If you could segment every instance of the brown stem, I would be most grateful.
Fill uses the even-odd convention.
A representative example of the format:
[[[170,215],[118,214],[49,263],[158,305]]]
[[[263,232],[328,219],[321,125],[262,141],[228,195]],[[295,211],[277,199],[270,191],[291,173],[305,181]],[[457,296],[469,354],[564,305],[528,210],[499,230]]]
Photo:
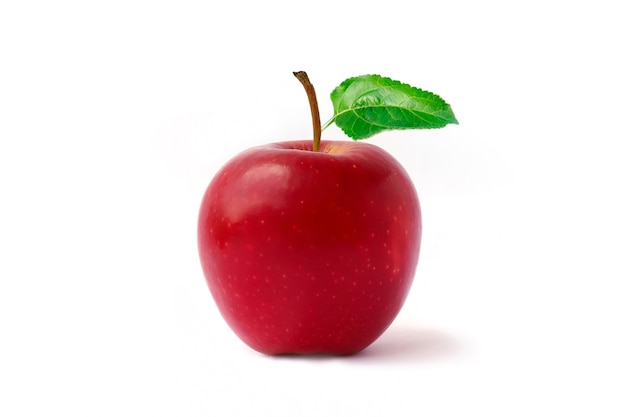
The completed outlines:
[[[321,136],[321,124],[318,105],[314,88],[305,71],[299,71],[292,74],[301,82],[304,87],[307,94],[310,106],[313,125],[313,151],[319,151]]]

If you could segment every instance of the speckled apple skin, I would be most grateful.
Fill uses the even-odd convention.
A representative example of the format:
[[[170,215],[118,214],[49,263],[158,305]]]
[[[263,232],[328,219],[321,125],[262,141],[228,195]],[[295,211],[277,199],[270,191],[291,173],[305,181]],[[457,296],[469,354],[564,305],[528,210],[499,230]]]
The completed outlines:
[[[312,151],[312,140],[275,143],[246,150],[229,161],[215,176],[205,192],[199,213],[198,236],[199,255],[208,286],[220,312],[233,331],[251,348],[266,354],[355,354],[370,345],[387,329],[399,312],[409,292],[418,262],[422,227],[419,200],[414,186],[405,170],[392,156],[377,146],[360,142],[323,141],[319,152]]]

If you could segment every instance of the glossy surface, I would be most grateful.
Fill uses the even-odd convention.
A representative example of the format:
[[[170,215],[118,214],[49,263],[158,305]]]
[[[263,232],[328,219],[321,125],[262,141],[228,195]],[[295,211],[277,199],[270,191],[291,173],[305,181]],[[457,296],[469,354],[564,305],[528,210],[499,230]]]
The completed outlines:
[[[223,317],[239,337],[252,348],[264,353],[319,353],[350,354],[364,349],[383,333],[397,315],[410,289],[418,259],[421,233],[421,216],[417,194],[407,174],[395,159],[378,147],[365,143],[323,141],[320,152],[310,151],[311,140],[278,143],[249,149],[236,156],[217,173],[207,189],[201,205],[198,228],[198,243],[201,262],[209,288]]]

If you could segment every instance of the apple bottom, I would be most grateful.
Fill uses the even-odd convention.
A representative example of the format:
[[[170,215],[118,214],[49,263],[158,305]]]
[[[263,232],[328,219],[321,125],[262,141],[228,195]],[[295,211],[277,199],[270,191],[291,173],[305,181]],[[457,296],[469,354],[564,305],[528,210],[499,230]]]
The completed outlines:
[[[376,146],[362,143],[324,141],[317,152],[311,151],[311,141],[293,141],[272,144],[249,149],[236,156],[219,171],[207,188],[201,205],[198,227],[198,244],[201,263],[211,293],[223,317],[236,334],[253,349],[266,354],[354,354],[366,348],[382,334],[398,314],[409,292],[418,260],[421,235],[421,213],[416,191],[406,172],[394,158]]]

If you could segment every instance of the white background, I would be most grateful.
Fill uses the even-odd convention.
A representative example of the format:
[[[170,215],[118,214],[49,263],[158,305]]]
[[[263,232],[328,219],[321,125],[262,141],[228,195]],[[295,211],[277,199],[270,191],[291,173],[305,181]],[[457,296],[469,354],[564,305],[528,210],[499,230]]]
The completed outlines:
[[[625,81],[623,13],[618,1],[383,1],[240,2],[115,0],[103,2],[7,0],[0,5],[0,416],[131,416],[497,416],[626,416],[626,339],[624,151]],[[290,72],[305,69],[317,88],[323,122],[333,113],[328,93],[346,77],[376,72],[438,93],[451,104],[461,124],[440,130],[384,133],[371,140],[396,156],[414,179],[423,207],[424,230],[422,255],[412,292],[394,325],[371,348],[352,358],[273,358],[249,350],[226,326],[213,303],[200,270],[195,243],[196,216],[203,191],[217,169],[240,150],[263,143],[312,136],[305,92]],[[331,126],[323,138],[348,139]]]

